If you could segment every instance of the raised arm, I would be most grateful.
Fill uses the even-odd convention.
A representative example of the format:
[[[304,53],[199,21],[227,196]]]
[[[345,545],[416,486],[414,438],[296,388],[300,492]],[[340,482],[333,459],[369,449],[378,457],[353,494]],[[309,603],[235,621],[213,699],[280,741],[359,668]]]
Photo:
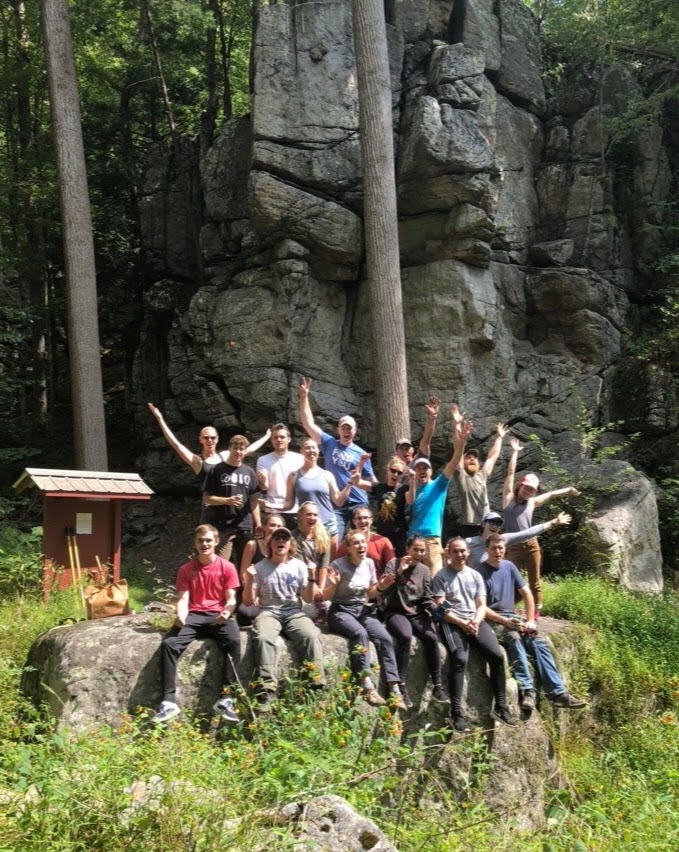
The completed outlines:
[[[453,436],[455,441],[456,431],[466,419],[466,412],[460,411],[458,405],[454,403],[451,407],[450,412],[453,425]],[[462,467],[462,454],[456,466],[456,468]]]
[[[543,493],[531,499],[535,508],[538,508],[555,498],[567,495],[577,497],[581,495],[581,492],[573,486],[570,486]]]
[[[248,445],[245,450],[244,456],[247,456],[258,451],[271,437],[271,429],[267,429],[266,433],[262,437],[256,441]]]
[[[148,408],[157,421],[166,440],[181,460],[191,468],[195,474],[199,474],[202,464],[202,460],[200,456],[192,452],[182,444],[178,440],[166,423],[162,414],[158,408],[149,401]]]
[[[303,428],[311,438],[320,444],[322,436],[322,431],[315,423],[311,409],[309,398],[309,394],[313,379],[302,377],[299,388],[299,395],[300,417]]]
[[[502,533],[501,536],[506,545],[514,543],[521,543],[539,535],[546,531],[555,527],[569,525],[573,519],[569,514],[563,512],[549,521],[529,527],[528,529],[513,533]]]
[[[463,456],[466,442],[473,430],[473,424],[465,420],[458,420],[452,410],[457,408],[457,406],[452,406],[451,413],[453,429],[453,453],[443,472],[446,478],[450,479],[455,471],[459,466]]]
[[[483,470],[487,478],[491,475],[495,464],[500,454],[503,439],[509,433],[509,426],[504,423],[498,423],[496,427],[496,436],[483,466]]]
[[[514,482],[518,455],[524,448],[517,438],[513,437],[509,440],[512,451],[508,464],[506,475],[503,488],[502,507],[505,509],[513,497],[514,487]]]
[[[340,491],[337,486],[336,481],[332,473],[328,471],[324,471],[329,487],[330,497],[333,504],[338,507],[342,507],[346,502],[350,494],[352,483],[350,478],[343,488]]]
[[[427,417],[424,432],[419,444],[419,452],[424,456],[429,457],[431,452],[431,442],[435,429],[440,407],[440,402],[437,397],[431,396],[428,402],[425,406],[426,416]]]

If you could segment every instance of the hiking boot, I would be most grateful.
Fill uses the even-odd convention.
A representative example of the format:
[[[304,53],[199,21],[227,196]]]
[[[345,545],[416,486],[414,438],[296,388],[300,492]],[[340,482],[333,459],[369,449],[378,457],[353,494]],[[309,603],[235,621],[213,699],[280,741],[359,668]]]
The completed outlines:
[[[520,709],[530,711],[534,710],[536,706],[536,693],[534,689],[521,690],[519,704]]]
[[[403,690],[399,692],[393,691],[390,692],[387,702],[392,709],[405,711],[412,707],[412,703],[409,698],[406,701],[406,695]]]
[[[432,700],[441,703],[449,703],[449,699],[446,694],[441,684],[435,684],[433,688],[431,696]]]
[[[224,696],[215,703],[212,708],[215,715],[219,716],[230,722],[236,722],[240,721],[240,717],[235,708],[233,698],[226,696]]]
[[[557,707],[564,709],[575,709],[585,707],[588,703],[584,700],[576,697],[567,692],[558,695],[551,699],[552,704]]]
[[[379,693],[376,688],[372,687],[363,689],[362,694],[365,701],[372,706],[382,706],[386,704],[385,700]]]
[[[491,717],[495,720],[500,722],[510,727],[515,727],[519,724],[506,706],[496,706],[491,712]]]
[[[169,701],[162,701],[152,722],[159,724],[163,724],[178,716],[182,711],[176,703]]]
[[[460,733],[465,733],[471,731],[471,727],[466,719],[463,715],[459,714],[455,714],[451,716],[452,722],[452,726],[455,732]]]

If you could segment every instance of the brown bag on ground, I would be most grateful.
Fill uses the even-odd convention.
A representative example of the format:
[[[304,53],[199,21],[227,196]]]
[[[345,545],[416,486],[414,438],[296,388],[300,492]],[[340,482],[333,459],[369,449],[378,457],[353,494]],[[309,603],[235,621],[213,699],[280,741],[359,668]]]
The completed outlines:
[[[127,581],[122,579],[115,583],[107,583],[103,585],[88,585],[84,591],[88,619],[94,620],[114,616],[127,615],[129,611],[129,598]]]

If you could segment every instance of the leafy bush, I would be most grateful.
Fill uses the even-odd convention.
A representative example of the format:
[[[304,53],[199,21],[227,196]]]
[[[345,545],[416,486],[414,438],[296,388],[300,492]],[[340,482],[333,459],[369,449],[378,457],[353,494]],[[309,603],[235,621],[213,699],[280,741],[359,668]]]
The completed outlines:
[[[22,597],[41,594],[43,583],[43,565],[40,550],[42,543],[42,527],[35,527],[29,532],[23,532],[11,526],[6,526],[0,530],[0,596],[5,598],[16,596]]]

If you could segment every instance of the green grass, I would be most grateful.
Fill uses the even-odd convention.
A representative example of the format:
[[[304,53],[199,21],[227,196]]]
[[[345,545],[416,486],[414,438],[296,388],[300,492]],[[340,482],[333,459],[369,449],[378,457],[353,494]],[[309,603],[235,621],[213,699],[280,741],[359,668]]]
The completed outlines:
[[[563,784],[550,795],[545,832],[517,832],[508,828],[508,818],[490,811],[482,796],[483,738],[461,744],[478,762],[477,780],[456,797],[435,767],[442,746],[439,731],[404,734],[399,720],[387,707],[376,713],[363,713],[347,690],[347,672],[337,673],[334,687],[324,696],[312,698],[299,682],[289,682],[286,696],[267,719],[244,712],[244,722],[213,740],[206,731],[206,720],[188,718],[159,732],[143,714],[125,719],[118,729],[77,736],[60,733],[19,695],[21,667],[32,642],[39,633],[76,613],[73,592],[54,594],[47,605],[27,594],[0,604],[0,850],[30,852],[201,850],[295,848],[295,838],[289,825],[271,825],[271,808],[328,792],[344,796],[361,813],[375,820],[401,852],[454,852],[472,847],[479,852],[565,852],[635,850],[666,852],[679,847],[679,607],[674,596],[655,599],[637,597],[599,580],[573,577],[546,587],[546,611],[584,623],[568,660],[570,685],[591,693],[594,708],[565,727],[544,714],[557,755]],[[125,567],[134,609],[163,595],[149,566]],[[132,787],[139,781],[154,787],[147,807],[132,807]]]

